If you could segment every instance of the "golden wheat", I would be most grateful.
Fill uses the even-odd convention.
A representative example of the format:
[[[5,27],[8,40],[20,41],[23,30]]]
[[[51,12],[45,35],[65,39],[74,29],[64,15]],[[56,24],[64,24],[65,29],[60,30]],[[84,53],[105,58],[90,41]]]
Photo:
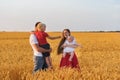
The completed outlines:
[[[57,49],[58,44],[60,40],[60,39],[52,41],[53,40],[48,40],[53,50],[51,54],[53,66],[54,66],[54,70],[41,71],[37,73],[34,75],[32,74],[33,64],[33,55],[31,47],[29,43],[29,36],[30,34],[26,32],[1,32],[0,35],[0,80],[120,80],[120,33],[93,33],[73,32],[72,35],[75,36],[77,42],[81,44],[82,44],[83,48],[78,48],[76,49],[76,53],[78,58],[81,69],[81,72],[74,69],[66,68],[68,69],[60,69],[59,66],[61,55],[57,55],[56,51]],[[52,36],[61,35],[61,33],[60,33],[50,32],[52,33],[48,33]]]

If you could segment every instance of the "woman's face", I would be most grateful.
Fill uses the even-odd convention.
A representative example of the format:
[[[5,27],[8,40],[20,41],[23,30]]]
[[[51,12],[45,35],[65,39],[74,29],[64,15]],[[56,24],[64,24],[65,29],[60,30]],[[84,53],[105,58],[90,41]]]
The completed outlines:
[[[66,30],[63,31],[63,36],[66,38],[71,34]]]

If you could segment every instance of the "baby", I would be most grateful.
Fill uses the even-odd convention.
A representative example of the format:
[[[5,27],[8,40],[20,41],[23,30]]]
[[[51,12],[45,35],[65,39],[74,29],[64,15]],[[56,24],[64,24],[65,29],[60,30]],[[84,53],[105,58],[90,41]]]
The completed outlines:
[[[63,53],[63,57],[65,57],[67,53],[70,54],[69,62],[70,60],[71,62],[74,55],[74,51],[76,47],[80,46],[80,45],[76,43],[74,37],[72,36],[68,36],[64,44],[62,45],[64,46]]]

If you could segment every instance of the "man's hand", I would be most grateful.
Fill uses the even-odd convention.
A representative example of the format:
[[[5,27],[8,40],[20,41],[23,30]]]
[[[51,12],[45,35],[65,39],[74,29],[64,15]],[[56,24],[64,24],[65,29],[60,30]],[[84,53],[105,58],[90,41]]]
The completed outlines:
[[[48,52],[52,52],[52,48],[51,47],[48,51]]]

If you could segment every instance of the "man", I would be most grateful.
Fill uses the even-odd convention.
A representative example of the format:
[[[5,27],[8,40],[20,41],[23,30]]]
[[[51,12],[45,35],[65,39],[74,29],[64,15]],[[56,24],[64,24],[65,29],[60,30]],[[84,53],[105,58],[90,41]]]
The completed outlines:
[[[42,54],[44,52],[49,52],[53,51],[50,49],[46,49],[39,47],[37,39],[35,35],[36,34],[31,33],[30,38],[29,37],[30,44],[33,50],[34,54],[34,68],[33,73],[37,72],[35,71],[41,70],[47,68],[46,62]]]

